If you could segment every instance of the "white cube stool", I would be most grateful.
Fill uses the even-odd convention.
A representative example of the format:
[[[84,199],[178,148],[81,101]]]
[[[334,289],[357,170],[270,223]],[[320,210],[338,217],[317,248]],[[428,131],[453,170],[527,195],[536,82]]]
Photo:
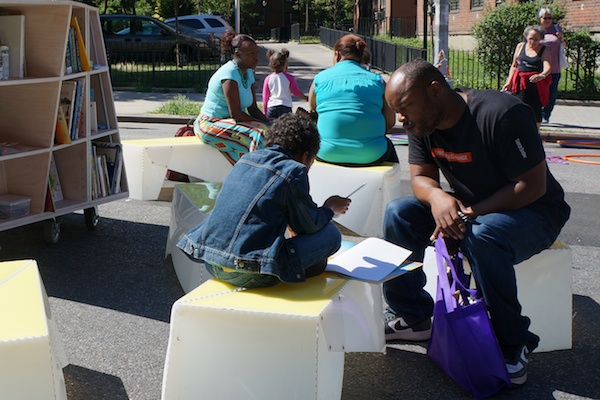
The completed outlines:
[[[171,207],[171,216],[165,256],[171,255],[174,268],[181,287],[187,293],[194,289],[212,277],[202,263],[193,261],[182,251],[175,246],[181,237],[205,219],[214,206],[218,193],[222,187],[222,183],[184,183],[175,185]]]
[[[349,168],[321,162],[315,162],[309,172],[310,192],[313,199],[320,207],[327,198],[333,195],[347,196],[362,184],[367,183],[364,187],[351,196],[352,202],[347,213],[342,215],[336,216],[335,221],[341,225],[362,236],[369,237],[383,237],[383,219],[386,206],[388,202],[401,196],[400,183],[400,166],[396,163],[387,163],[381,166]]]
[[[66,391],[62,369],[65,365],[65,356],[51,314],[46,293],[40,278],[36,262],[31,260],[0,262],[0,398],[5,399],[67,400]]]
[[[540,337],[540,343],[535,352],[543,352],[568,349],[572,349],[572,297],[571,284],[572,278],[571,265],[572,253],[570,247],[558,239],[551,247],[516,265],[515,270],[518,289],[518,299],[522,306],[522,314],[529,317],[531,321],[530,330]],[[437,268],[434,247],[427,247],[423,265],[427,278],[425,289],[435,300],[437,280]]]
[[[122,141],[124,162],[127,172],[127,176],[130,198],[138,200],[157,200],[168,169],[183,173],[209,182],[222,182],[233,167],[216,148],[203,143],[195,136],[160,138]]]
[[[335,278],[319,275],[299,284],[281,284],[274,287],[244,290],[211,279],[183,297],[174,304],[171,315],[171,328],[163,378],[162,399],[259,399],[263,400],[300,399],[340,399],[343,379],[344,352],[361,351],[383,352],[385,347],[383,328],[381,285]]]

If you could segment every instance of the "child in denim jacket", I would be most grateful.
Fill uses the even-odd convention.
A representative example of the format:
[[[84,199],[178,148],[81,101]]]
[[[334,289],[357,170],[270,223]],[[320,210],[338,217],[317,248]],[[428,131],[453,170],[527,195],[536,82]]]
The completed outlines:
[[[266,134],[266,148],[246,154],[237,162],[225,181],[216,201],[214,208],[205,220],[181,238],[177,245],[190,257],[196,261],[203,262],[213,277],[236,286],[249,288],[277,285],[280,281],[291,283],[303,281],[308,277],[320,274],[326,266],[327,258],[339,249],[341,242],[341,234],[331,221],[335,213],[344,215],[352,200],[338,196],[329,197],[320,208],[313,201],[309,192],[308,170],[315,160],[320,144],[320,137],[315,125],[307,116],[296,114],[286,114],[274,122]]]

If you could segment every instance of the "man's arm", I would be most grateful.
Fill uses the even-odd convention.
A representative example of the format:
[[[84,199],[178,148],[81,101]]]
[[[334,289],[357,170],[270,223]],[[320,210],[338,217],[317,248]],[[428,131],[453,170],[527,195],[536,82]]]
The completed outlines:
[[[430,206],[436,227],[432,235],[433,240],[439,233],[444,237],[450,237],[457,240],[462,239],[466,228],[458,211],[471,218],[493,212],[517,209],[524,207],[536,201],[546,192],[547,169],[545,159],[543,161],[514,179],[491,196],[471,206],[464,206],[460,201],[444,191],[439,184],[439,173],[435,165],[410,165],[411,181],[414,194],[421,202]]]
[[[510,210],[522,208],[534,202],[546,193],[547,169],[546,161],[543,160],[538,164],[514,179],[508,184],[486,199],[469,207],[462,209],[465,214],[472,217],[502,210]]]

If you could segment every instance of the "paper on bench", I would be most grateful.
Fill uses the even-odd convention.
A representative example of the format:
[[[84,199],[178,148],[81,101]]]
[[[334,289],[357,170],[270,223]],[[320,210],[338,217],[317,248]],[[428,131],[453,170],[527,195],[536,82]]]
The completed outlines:
[[[346,277],[373,282],[382,282],[416,268],[420,266],[420,263],[411,263],[402,265],[412,252],[382,239],[372,237],[366,239],[360,243],[331,259],[327,264],[326,271],[345,276]]]

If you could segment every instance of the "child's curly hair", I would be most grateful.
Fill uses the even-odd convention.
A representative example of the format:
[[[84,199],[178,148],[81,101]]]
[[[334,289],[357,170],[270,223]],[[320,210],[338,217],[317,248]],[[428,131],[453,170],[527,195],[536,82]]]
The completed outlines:
[[[274,71],[278,72],[282,71],[286,63],[289,56],[289,52],[286,48],[282,48],[280,51],[276,52],[270,48],[266,54],[269,61],[269,67]]]
[[[314,157],[318,153],[320,146],[320,137],[316,125],[308,116],[300,114],[287,113],[276,119],[265,134],[265,147],[276,145],[280,145],[287,150],[294,156],[301,155],[308,151],[309,157]]]

